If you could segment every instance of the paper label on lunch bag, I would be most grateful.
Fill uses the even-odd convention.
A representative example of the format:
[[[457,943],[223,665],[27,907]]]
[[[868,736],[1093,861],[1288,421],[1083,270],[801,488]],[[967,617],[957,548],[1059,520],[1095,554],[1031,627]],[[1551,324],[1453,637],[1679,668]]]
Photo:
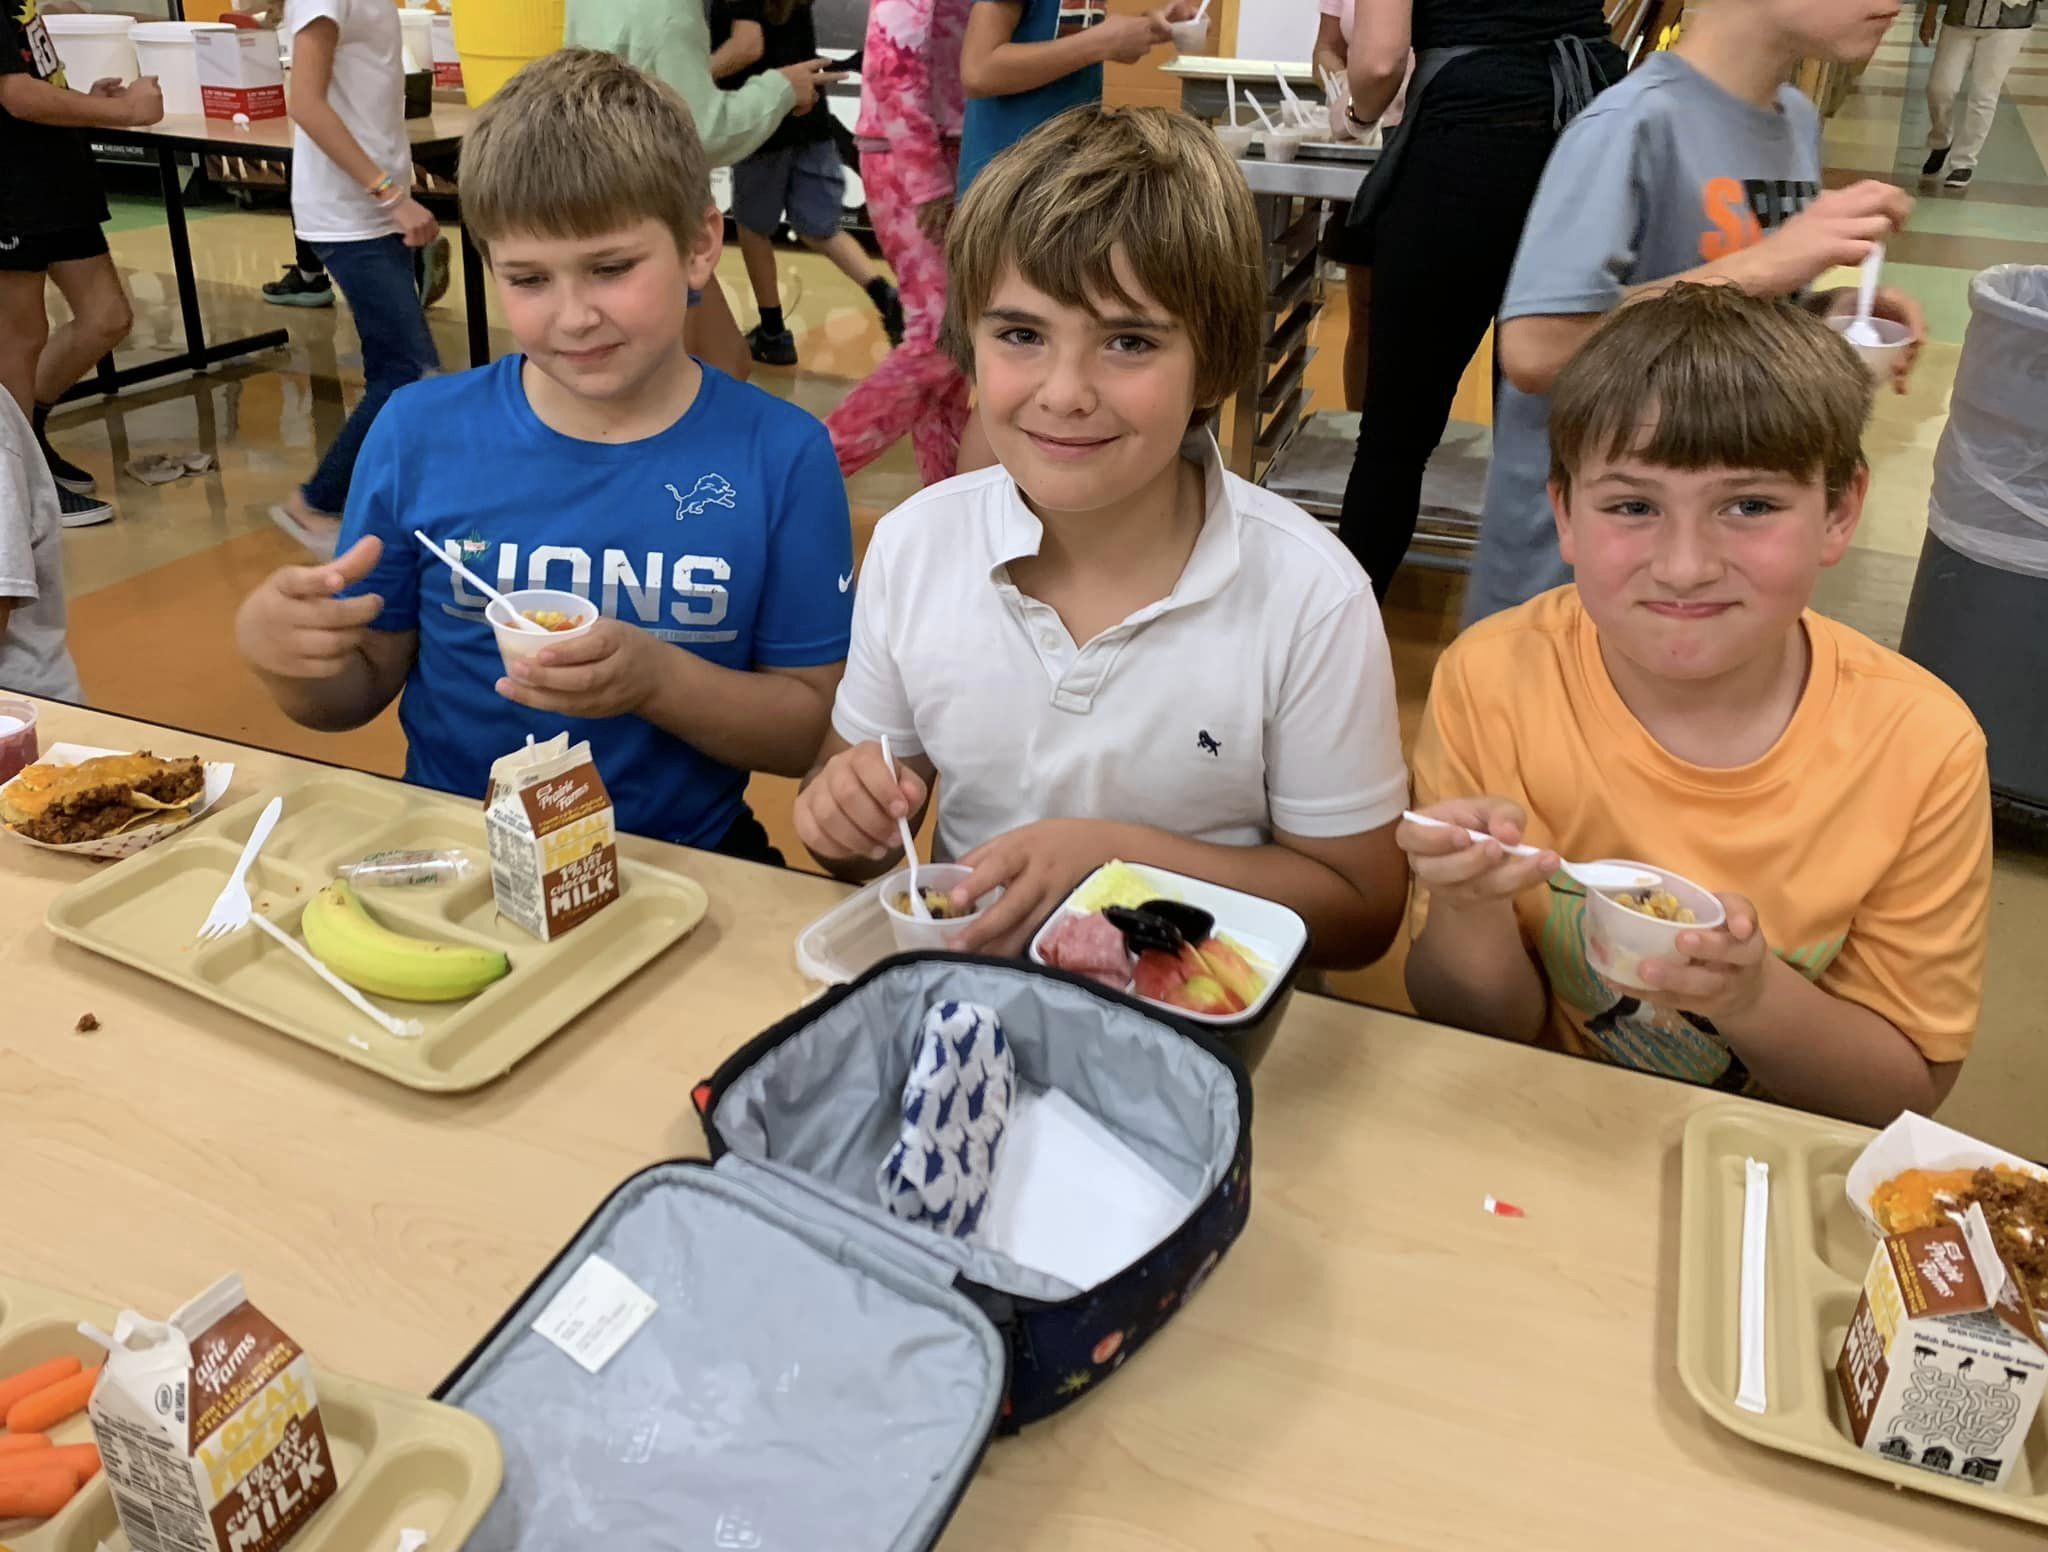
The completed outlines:
[[[562,1350],[592,1375],[598,1374],[659,1307],[654,1300],[602,1256],[590,1255],[533,1323],[532,1329]]]

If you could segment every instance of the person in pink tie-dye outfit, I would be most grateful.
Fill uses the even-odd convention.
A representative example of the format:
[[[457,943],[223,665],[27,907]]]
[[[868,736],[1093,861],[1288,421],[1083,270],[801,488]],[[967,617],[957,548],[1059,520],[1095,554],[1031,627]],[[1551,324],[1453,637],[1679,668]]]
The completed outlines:
[[[855,134],[862,153],[861,171],[874,231],[897,277],[906,319],[904,340],[825,420],[843,473],[850,475],[871,462],[908,432],[927,485],[953,476],[969,411],[969,382],[938,345],[947,287],[943,239],[952,208],[964,104],[959,62],[970,0],[874,0],[869,14],[862,68],[862,103]]]

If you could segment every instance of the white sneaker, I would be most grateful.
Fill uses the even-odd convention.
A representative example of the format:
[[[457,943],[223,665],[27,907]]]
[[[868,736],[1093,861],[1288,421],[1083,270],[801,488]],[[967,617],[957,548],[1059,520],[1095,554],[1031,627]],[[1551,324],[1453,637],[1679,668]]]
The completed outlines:
[[[60,509],[61,527],[68,529],[96,526],[113,520],[116,514],[110,502],[98,496],[82,495],[60,486],[57,491]]]

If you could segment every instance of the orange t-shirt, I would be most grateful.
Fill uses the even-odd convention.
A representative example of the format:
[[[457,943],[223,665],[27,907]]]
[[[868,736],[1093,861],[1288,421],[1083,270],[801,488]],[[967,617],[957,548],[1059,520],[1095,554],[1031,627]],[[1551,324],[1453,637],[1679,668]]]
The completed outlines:
[[[1735,769],[1700,768],[1666,752],[1628,710],[1606,672],[1593,623],[1570,585],[1479,624],[1456,641],[1439,661],[1414,760],[1417,805],[1476,794],[1512,798],[1529,813],[1528,840],[1576,860],[1629,859],[1672,870],[1711,890],[1749,897],[1771,949],[1829,992],[1886,1017],[1933,1062],[1959,1061],[1971,1047],[1980,1006],[1993,853],[1985,738],[1964,703],[1934,676],[1845,626],[1809,612],[1803,618],[1813,655],[1808,681],[1786,730],[1762,758]],[[1515,901],[1523,939],[1545,975],[1550,999],[1545,1041],[1579,1054],[1735,1091],[1753,1089],[1746,1067],[1706,1019],[1639,1003],[1603,983],[1586,961],[1581,887],[1562,875]],[[1419,934],[1427,907],[1419,889],[1411,924]]]

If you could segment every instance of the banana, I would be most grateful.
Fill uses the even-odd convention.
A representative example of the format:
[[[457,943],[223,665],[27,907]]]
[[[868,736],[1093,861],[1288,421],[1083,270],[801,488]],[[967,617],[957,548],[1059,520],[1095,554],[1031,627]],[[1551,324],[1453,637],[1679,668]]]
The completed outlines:
[[[329,969],[359,990],[404,1001],[445,1002],[467,999],[508,973],[509,962],[505,953],[398,934],[374,920],[349,882],[338,879],[319,892],[304,910],[301,925],[306,944]]]

